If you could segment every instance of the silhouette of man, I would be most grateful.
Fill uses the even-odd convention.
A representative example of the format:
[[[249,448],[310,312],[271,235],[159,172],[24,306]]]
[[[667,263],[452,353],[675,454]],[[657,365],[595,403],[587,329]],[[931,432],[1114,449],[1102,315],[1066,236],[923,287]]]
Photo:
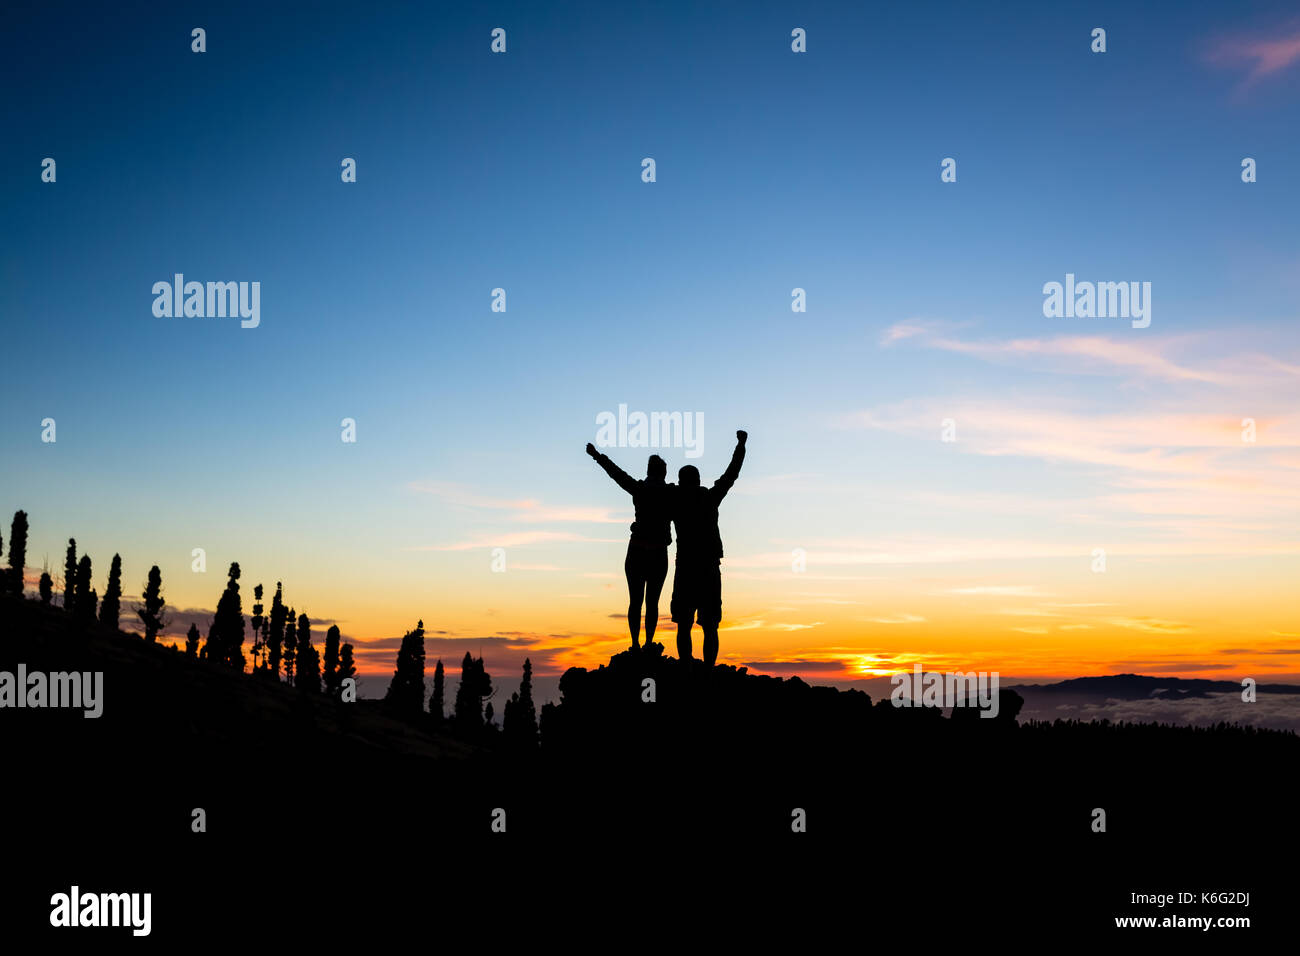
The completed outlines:
[[[672,619],[678,626],[677,646],[679,659],[684,661],[692,659],[692,617],[697,620],[703,632],[703,660],[710,669],[715,665],[719,649],[718,628],[721,618],[721,589],[720,566],[723,551],[718,524],[718,507],[738,477],[745,455],[747,434],[744,430],[736,432],[737,442],[731,461],[723,475],[708,489],[701,487],[699,471],[689,464],[679,470],[677,490],[672,500],[673,518],[677,534],[676,562],[670,607]]]

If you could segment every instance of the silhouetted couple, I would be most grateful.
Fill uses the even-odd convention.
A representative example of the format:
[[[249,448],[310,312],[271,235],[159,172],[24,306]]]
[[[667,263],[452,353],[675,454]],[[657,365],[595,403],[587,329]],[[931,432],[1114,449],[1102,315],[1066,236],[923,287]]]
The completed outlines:
[[[667,463],[657,455],[649,456],[646,479],[635,480],[589,443],[585,450],[634,501],[635,515],[624,567],[629,591],[628,624],[634,649],[639,646],[642,601],[645,605],[645,633],[647,646],[654,636],[658,617],[658,600],[667,572],[667,546],[671,543],[670,522],[677,528],[677,552],[670,612],[678,628],[677,647],[680,660],[691,660],[693,618],[703,630],[703,659],[710,668],[716,663],[719,648],[718,629],[721,618],[721,590],[720,563],[723,553],[718,524],[718,507],[738,477],[745,455],[747,432],[737,431],[737,444],[726,471],[709,489],[701,487],[699,470],[690,464],[679,469],[677,485],[666,484]]]

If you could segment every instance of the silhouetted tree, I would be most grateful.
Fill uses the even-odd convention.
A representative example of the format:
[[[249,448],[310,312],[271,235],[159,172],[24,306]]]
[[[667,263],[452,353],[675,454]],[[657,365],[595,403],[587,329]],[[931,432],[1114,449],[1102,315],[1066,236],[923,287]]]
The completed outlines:
[[[424,633],[422,619],[414,630],[404,635],[397,655],[395,671],[385,698],[393,708],[404,716],[415,717],[423,712],[425,687],[424,679],[425,665]]]
[[[77,566],[76,579],[76,594],[75,611],[79,618],[91,621],[95,619],[97,596],[91,590],[92,564],[89,556],[83,554]]]
[[[9,587],[12,593],[20,597],[24,594],[24,573],[28,532],[27,512],[20,510],[15,512],[12,522],[9,546]]]
[[[458,727],[475,727],[481,724],[481,700],[471,692],[475,667],[471,654],[467,651],[462,662],[462,672],[456,695],[454,717]]]
[[[263,587],[259,582],[254,589],[254,596],[255,600],[251,622],[254,638],[253,654],[255,671],[260,668],[262,652],[264,645],[262,630],[264,624],[262,599]]]
[[[475,659],[467,652],[462,663],[462,674],[455,701],[455,722],[459,731],[472,735],[481,731],[484,723],[482,706],[484,701],[492,692],[490,675],[486,672],[482,658]]]
[[[267,638],[268,646],[268,670],[271,676],[278,680],[281,664],[285,625],[287,612],[282,600],[282,583],[277,581],[277,587],[272,602],[269,621],[269,630]]]
[[[65,559],[64,590],[64,609],[70,611],[75,610],[76,578],[77,570],[76,540],[70,537]]]
[[[165,624],[162,615],[164,600],[161,593],[161,575],[159,567],[156,565],[151,567],[143,591],[143,605],[137,608],[137,613],[145,628],[145,638],[147,642],[153,642],[158,632]]]
[[[493,706],[489,700],[484,709],[484,728],[490,731],[498,730],[494,723],[494,711]]]
[[[335,696],[338,688],[338,680],[339,650],[341,635],[338,626],[334,625],[329,628],[325,639],[323,676],[325,693],[331,696]]]
[[[48,570],[44,570],[41,576],[39,584],[39,591],[42,604],[49,606],[52,599],[53,581]]]
[[[292,622],[295,622],[294,610],[290,608],[286,617],[287,624],[284,634],[284,652],[283,657],[285,674],[291,684],[293,682],[296,658],[296,651],[297,641],[295,631]]]
[[[200,632],[195,623],[192,623],[187,635],[186,646],[186,654],[192,658],[197,658],[200,641]]]
[[[298,618],[297,649],[297,673],[294,685],[300,690],[304,690],[317,694],[321,692],[319,656],[311,641],[309,617],[305,613]]]
[[[530,659],[526,659],[523,666],[523,675],[519,691],[511,695],[504,708],[503,731],[504,738],[511,746],[520,749],[532,749],[538,745],[538,728],[535,708],[532,695],[532,668]]]
[[[445,721],[445,677],[443,661],[437,660],[433,681],[433,690],[429,704],[429,710],[435,724],[440,724]]]
[[[228,585],[219,600],[208,638],[208,659],[242,671],[245,664],[245,657],[242,650],[244,627],[238,581],[241,573],[237,561],[230,564]]]
[[[356,676],[356,670],[353,657],[353,648],[350,643],[346,643],[341,646],[339,668],[337,678],[338,687],[341,689],[345,680]]]
[[[100,623],[117,630],[120,614],[120,600],[122,592],[121,581],[122,568],[120,554],[115,554],[111,563],[108,584],[100,612]]]

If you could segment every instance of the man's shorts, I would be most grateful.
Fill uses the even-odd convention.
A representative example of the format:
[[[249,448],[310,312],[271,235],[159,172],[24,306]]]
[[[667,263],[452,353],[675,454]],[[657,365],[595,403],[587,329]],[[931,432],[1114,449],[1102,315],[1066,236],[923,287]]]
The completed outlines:
[[[719,561],[693,562],[683,562],[679,559],[675,567],[672,597],[670,607],[672,620],[679,624],[691,624],[693,615],[702,627],[716,627],[721,621],[721,586],[720,565]]]

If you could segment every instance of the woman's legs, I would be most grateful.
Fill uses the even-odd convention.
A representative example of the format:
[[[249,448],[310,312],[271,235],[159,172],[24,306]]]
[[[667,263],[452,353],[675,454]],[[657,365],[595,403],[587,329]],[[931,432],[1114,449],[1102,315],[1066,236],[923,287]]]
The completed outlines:
[[[625,575],[627,580],[629,599],[627,618],[632,644],[634,648],[639,646],[639,637],[643,596],[646,589],[645,573],[633,545],[629,545],[625,561]],[[648,621],[646,626],[651,627]]]
[[[657,557],[653,564],[648,570],[645,586],[646,617],[645,622],[646,642],[647,646],[653,638],[657,625],[657,621],[659,614],[658,602],[666,576],[668,567],[667,549],[663,548],[661,557]]]
[[[667,573],[668,565],[667,548],[658,549],[629,544],[625,562],[625,574],[628,586],[629,598],[627,617],[633,647],[639,646],[642,603],[644,599],[646,611],[645,622],[646,645],[652,640],[656,630],[659,613],[658,602]]]

